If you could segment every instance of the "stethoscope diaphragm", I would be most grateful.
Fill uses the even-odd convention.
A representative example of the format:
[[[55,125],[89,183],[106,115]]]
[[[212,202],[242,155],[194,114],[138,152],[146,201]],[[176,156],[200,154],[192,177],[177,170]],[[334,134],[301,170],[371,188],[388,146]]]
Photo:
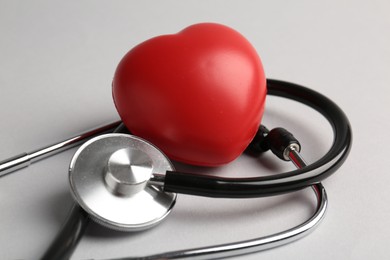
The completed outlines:
[[[69,177],[72,195],[81,207],[97,222],[109,228],[122,231],[138,231],[154,226],[169,214],[176,200],[176,194],[163,191],[161,187],[154,186],[148,182],[153,173],[164,173],[175,169],[169,160],[157,147],[138,137],[124,134],[106,134],[91,139],[79,148],[72,159],[69,170]]]

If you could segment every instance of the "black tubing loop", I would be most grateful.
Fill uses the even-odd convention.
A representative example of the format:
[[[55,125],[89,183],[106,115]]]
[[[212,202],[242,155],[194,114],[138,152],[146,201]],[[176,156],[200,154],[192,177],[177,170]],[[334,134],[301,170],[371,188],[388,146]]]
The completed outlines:
[[[296,101],[304,104],[314,109],[320,113],[328,120],[332,127],[334,134],[333,144],[329,151],[320,159],[304,168],[271,176],[267,176],[246,178],[229,178],[210,176],[206,176],[177,172],[167,172],[164,186],[166,191],[180,193],[211,197],[241,198],[270,196],[299,190],[317,183],[328,177],[338,169],[346,159],[351,148],[352,140],[352,130],[348,119],[344,113],[333,101],[321,94],[315,91],[299,85],[278,80],[268,79],[267,81],[268,95],[278,96]]]
[[[277,80],[267,79],[268,94],[271,95],[278,96],[297,101],[314,109],[324,116],[332,126],[334,135],[332,147],[330,149],[322,158],[304,168],[287,173],[290,174],[300,174],[312,172],[316,168],[320,169],[323,167],[328,166],[328,170],[323,169],[323,171],[319,174],[312,174],[320,176],[311,176],[311,178],[314,182],[319,182],[328,177],[338,169],[347,157],[350,151],[352,143],[352,131],[351,126],[347,117],[340,107],[327,97],[311,89],[295,84]]]

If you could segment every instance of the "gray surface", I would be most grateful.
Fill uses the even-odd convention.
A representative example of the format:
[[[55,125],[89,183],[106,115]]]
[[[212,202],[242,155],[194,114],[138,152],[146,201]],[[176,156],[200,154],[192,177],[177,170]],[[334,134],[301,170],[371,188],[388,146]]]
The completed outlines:
[[[116,120],[117,116],[111,97],[110,85],[116,65],[125,52],[137,43],[157,35],[176,32],[193,23],[207,21],[219,22],[237,29],[249,39],[260,54],[268,77],[286,80],[310,86],[335,100],[349,116],[354,130],[354,145],[349,159],[337,174],[324,182],[329,195],[330,207],[325,220],[315,232],[303,239],[290,245],[241,258],[246,259],[332,259],[384,259],[388,257],[390,236],[390,206],[388,187],[390,176],[387,171],[389,134],[390,38],[389,1],[381,1],[241,1],[230,1],[107,1],[60,2],[28,1],[0,1],[0,158],[4,158],[48,144],[92,127]],[[312,193],[308,190],[280,197],[233,201],[180,196],[173,212],[162,224],[147,232],[127,234],[110,231],[92,224],[74,254],[73,259],[118,257],[144,254],[251,238],[282,230],[304,220],[313,210]],[[72,203],[68,189],[67,170],[73,150],[51,158],[0,180],[0,259],[36,259],[43,253],[58,231]],[[331,141],[330,128],[322,118],[304,107],[272,97],[267,104],[267,109],[263,122],[270,127],[282,125],[291,130],[303,143],[303,154],[309,163],[327,150]],[[228,176],[239,175],[254,175],[261,170],[267,174],[294,168],[275,159],[269,154],[257,160],[244,156],[225,167],[207,171]],[[182,169],[188,166],[178,165]]]

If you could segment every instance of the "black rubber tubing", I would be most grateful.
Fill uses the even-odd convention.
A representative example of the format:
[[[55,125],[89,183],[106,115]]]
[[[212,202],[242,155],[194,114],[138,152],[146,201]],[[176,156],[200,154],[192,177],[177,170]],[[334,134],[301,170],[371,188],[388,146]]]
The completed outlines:
[[[164,190],[168,192],[182,193],[200,196],[232,198],[243,198],[271,196],[299,190],[322,181],[336,171],[343,163],[347,157],[351,148],[352,140],[352,130],[348,119],[344,113],[333,101],[321,94],[311,89],[295,84],[278,80],[268,79],[267,82],[268,95],[278,96],[296,101],[306,105],[314,109],[323,115],[329,122],[333,129],[334,137],[332,146],[328,152],[321,158],[315,162],[301,169],[270,176],[246,178],[227,178],[195,174],[173,171],[168,171],[165,177]]]
[[[79,241],[84,233],[86,228],[89,221],[88,214],[78,205],[74,204],[61,230],[44,255],[41,259],[44,260],[50,260],[54,259],[63,260],[70,258]]]

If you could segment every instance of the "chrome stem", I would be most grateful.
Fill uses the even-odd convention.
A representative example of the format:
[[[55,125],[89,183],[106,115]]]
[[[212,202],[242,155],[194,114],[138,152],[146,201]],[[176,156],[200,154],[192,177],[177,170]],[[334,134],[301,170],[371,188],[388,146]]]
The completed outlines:
[[[10,158],[0,162],[0,177],[4,176],[10,173],[20,169],[28,166],[32,163],[36,162],[40,160],[74,147],[80,145],[81,143],[98,135],[106,133],[111,132],[122,122],[118,121],[113,123],[100,127],[78,135],[57,143],[44,147],[28,153],[26,152]]]
[[[291,145],[285,149],[287,149],[287,156],[290,161],[299,169],[300,169],[307,166],[307,164],[301,155],[300,156],[299,150],[300,148],[297,149],[297,147],[293,145]]]

